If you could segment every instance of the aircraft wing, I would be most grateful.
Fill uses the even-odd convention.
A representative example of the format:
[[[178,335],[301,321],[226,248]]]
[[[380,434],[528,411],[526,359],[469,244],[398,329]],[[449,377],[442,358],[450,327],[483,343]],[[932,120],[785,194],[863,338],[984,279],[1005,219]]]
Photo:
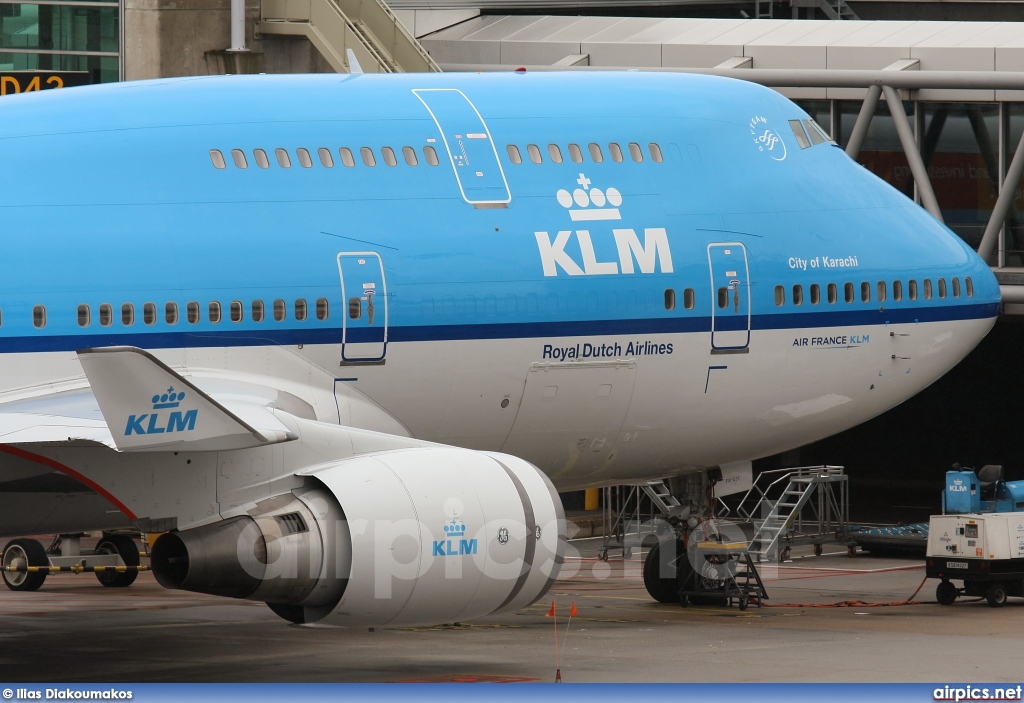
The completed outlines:
[[[85,440],[100,443],[120,451],[219,451],[252,447],[292,440],[297,438],[275,415],[265,395],[234,389],[209,394],[145,351],[134,347],[110,347],[78,351],[79,357],[89,382],[89,387],[59,391],[0,404],[0,443],[15,444]]]

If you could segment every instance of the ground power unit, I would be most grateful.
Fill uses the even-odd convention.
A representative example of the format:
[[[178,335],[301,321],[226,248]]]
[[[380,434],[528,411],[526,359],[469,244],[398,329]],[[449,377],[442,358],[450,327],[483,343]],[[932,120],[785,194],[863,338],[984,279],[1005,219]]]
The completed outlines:
[[[991,606],[998,607],[1004,604],[1008,596],[1024,597],[1024,511],[986,514],[964,514],[931,516],[926,561],[926,577],[942,579],[936,590],[936,598],[940,604],[951,605],[960,595],[985,597]],[[954,580],[963,582],[963,588],[956,587]]]

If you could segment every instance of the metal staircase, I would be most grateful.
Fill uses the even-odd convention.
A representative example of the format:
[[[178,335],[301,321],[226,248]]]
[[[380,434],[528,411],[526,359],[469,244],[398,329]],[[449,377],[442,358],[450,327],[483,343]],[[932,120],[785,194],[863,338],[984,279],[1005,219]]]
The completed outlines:
[[[764,472],[758,477],[737,508],[739,514],[753,523],[755,530],[748,549],[750,555],[757,561],[778,561],[780,545],[784,553],[794,544],[815,544],[815,553],[820,553],[822,543],[829,541],[845,541],[848,527],[847,477],[842,466],[815,466]]]
[[[313,44],[334,70],[340,73],[352,72],[346,52],[351,49],[363,72],[372,73],[411,72],[439,72],[440,68],[382,0],[262,0],[261,19],[256,30],[261,34],[304,36]]]
[[[645,484],[641,484],[641,488],[664,517],[674,517],[679,515],[682,511],[682,505],[678,499],[671,493],[669,487],[662,479],[658,481],[651,481]]]
[[[815,10],[820,10],[825,17],[832,20],[859,20],[860,18],[845,0],[792,0],[792,6],[795,19],[800,8],[805,8],[811,11],[810,18],[813,18]]]

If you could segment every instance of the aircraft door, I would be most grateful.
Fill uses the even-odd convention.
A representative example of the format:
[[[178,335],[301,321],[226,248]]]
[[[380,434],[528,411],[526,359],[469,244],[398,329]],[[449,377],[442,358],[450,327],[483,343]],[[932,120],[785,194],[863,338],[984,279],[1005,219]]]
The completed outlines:
[[[342,360],[353,362],[371,362],[384,360],[387,341],[388,303],[383,264],[379,254],[372,252],[347,252],[338,254],[338,261],[343,305]]]
[[[751,317],[749,272],[745,248],[741,243],[710,243],[707,248],[711,279],[711,311],[712,323],[711,342],[712,352],[740,352],[748,350],[749,346]]]
[[[427,109],[440,131],[464,200],[475,206],[497,206],[510,203],[511,195],[492,138],[482,117],[467,96],[457,89],[417,89],[412,91]]]

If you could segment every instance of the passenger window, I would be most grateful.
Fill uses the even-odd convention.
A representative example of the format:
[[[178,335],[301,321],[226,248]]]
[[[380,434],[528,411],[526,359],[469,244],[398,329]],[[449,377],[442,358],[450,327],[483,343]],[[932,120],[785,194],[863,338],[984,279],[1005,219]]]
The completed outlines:
[[[851,281],[844,284],[844,290],[845,302],[848,304],[853,303],[855,298],[854,297],[855,294],[854,285]]]
[[[816,145],[825,142],[824,138],[817,128],[813,120],[808,119],[804,121],[804,126],[805,124],[807,134],[809,137],[812,145]]]
[[[359,297],[350,297],[348,303],[348,314],[351,320],[359,319],[361,315],[361,301]]]
[[[663,163],[663,156],[660,147],[657,143],[649,143],[648,147],[652,160],[657,163]]]
[[[361,157],[364,164],[369,167],[374,167],[376,163],[374,154],[371,148],[367,147],[361,147],[360,150]]]
[[[785,291],[783,285],[776,285],[774,290],[775,302],[776,306],[783,306],[785,303]]]
[[[966,293],[968,297],[973,297],[974,293],[973,284],[972,278],[968,276],[969,277],[965,277],[965,281]]]
[[[350,149],[342,146],[339,150],[339,155],[341,159],[344,166],[349,167],[354,167],[354,158],[352,153]]]
[[[918,285],[916,280],[912,279],[908,283],[908,295],[909,299],[913,301],[918,299]]]
[[[237,301],[231,301],[229,309],[230,320],[236,323],[242,321],[243,317],[243,306],[241,302],[236,300]]]
[[[167,302],[165,305],[165,323],[169,325],[175,325],[178,321],[178,305],[174,302]]]
[[[643,161],[643,154],[640,145],[637,143],[629,143],[628,147],[631,157],[633,161],[638,163]]]
[[[246,169],[248,164],[247,163],[245,155],[243,151],[239,149],[233,149],[231,151],[234,164],[237,168],[242,169]]]
[[[929,279],[924,279],[923,283],[924,291],[924,299],[929,300],[933,297],[933,292],[932,281]]]
[[[827,287],[827,291],[828,301],[829,304],[835,304],[838,298],[837,291],[837,286],[833,283],[829,283]]]
[[[316,302],[316,318],[321,321],[327,320],[329,316],[329,304],[327,298],[319,298]]]
[[[869,282],[861,282],[861,302],[871,302],[871,288]]]
[[[538,164],[542,163],[542,156],[540,150],[538,146],[533,144],[528,144],[527,149],[530,159],[533,163]]]
[[[100,325],[105,327],[111,325],[113,320],[112,305],[103,303],[99,306],[99,319]]]
[[[200,307],[198,303],[199,302],[191,301],[187,303],[186,310],[186,316],[188,323],[195,324],[199,322],[200,318]]]
[[[262,300],[254,300],[251,305],[251,319],[255,322],[263,322],[264,318],[264,304]]]
[[[623,155],[622,151],[620,147],[617,143],[609,143],[608,147],[611,158],[613,162],[620,163],[623,161]]]
[[[793,286],[792,290],[792,294],[793,304],[797,306],[802,305],[803,299],[803,291],[801,285],[798,284]]]
[[[892,288],[893,292],[893,300],[898,301],[902,300],[902,282],[897,280],[893,282]]]
[[[287,307],[285,301],[281,299],[274,300],[273,308],[274,314],[274,320],[279,322],[285,320],[286,318]]]
[[[960,286],[960,282],[958,277],[954,277],[951,279],[952,283],[952,289],[953,297],[959,298],[961,293]]]
[[[209,153],[213,164],[217,169],[226,169],[226,163],[223,155],[221,151],[216,149],[211,149]]]
[[[255,161],[258,167],[262,169],[266,169],[269,168],[269,160],[266,153],[263,149],[254,149],[253,153]]]
[[[522,157],[519,150],[517,146],[510,144],[506,148],[510,161],[514,164],[522,164]]]
[[[332,154],[329,149],[322,147],[318,149],[318,156],[323,167],[328,168],[333,168],[334,164]]]
[[[810,143],[805,132],[801,122],[798,120],[789,120],[789,124],[796,139],[801,149],[805,149],[810,147]]]
[[[121,309],[121,321],[124,326],[130,326],[134,324],[135,315],[134,310],[134,306],[130,303],[123,303]]]
[[[695,304],[695,292],[692,288],[688,288],[684,290],[684,309],[690,310],[694,308]]]
[[[42,305],[35,305],[33,308],[33,323],[36,328],[43,328],[46,324],[46,308]]]
[[[300,165],[304,168],[312,168],[312,160],[310,155],[307,149],[303,148],[297,148],[297,154]]]
[[[664,305],[666,310],[674,310],[676,306],[676,297],[674,289],[666,289],[664,292]]]
[[[583,157],[582,152],[578,144],[570,143],[568,146],[569,155],[571,160],[575,163],[583,163]]]
[[[550,159],[555,163],[558,164],[562,163],[563,159],[559,146],[556,144],[548,144],[548,151]]]
[[[603,163],[603,153],[599,144],[594,143],[590,143],[588,146],[589,153],[592,160],[596,163]]]
[[[944,278],[938,278],[938,298],[943,299],[947,297],[947,289],[946,282]]]
[[[305,321],[307,317],[307,306],[306,299],[295,299],[294,308],[294,316],[297,321]]]
[[[877,281],[877,298],[878,302],[885,302],[887,295],[887,284],[883,281]]]
[[[820,288],[818,284],[811,284],[810,289],[810,302],[813,306],[819,304],[820,300]]]
[[[729,301],[728,291],[728,287],[720,287],[717,291],[717,301],[719,309],[724,309],[728,307]]]
[[[382,147],[382,155],[384,159],[385,164],[390,167],[394,167],[397,166],[397,159],[395,153],[391,147]]]
[[[404,146],[402,149],[403,155],[407,165],[412,166],[417,166],[418,162],[415,150],[409,146]]]
[[[78,325],[81,327],[88,327],[91,323],[91,310],[89,305],[85,304],[80,304],[77,309],[77,315]]]
[[[157,315],[156,306],[153,302],[146,302],[143,307],[143,320],[145,325],[151,325],[155,324]]]
[[[428,165],[433,166],[438,166],[439,162],[437,154],[435,149],[431,146],[425,146],[423,149],[425,159]]]
[[[290,157],[286,149],[280,148],[276,148],[275,151],[276,158],[280,167],[285,168],[291,168],[291,163]]]
[[[211,323],[220,323],[222,316],[222,311],[220,301],[211,301],[208,306],[208,318]]]

